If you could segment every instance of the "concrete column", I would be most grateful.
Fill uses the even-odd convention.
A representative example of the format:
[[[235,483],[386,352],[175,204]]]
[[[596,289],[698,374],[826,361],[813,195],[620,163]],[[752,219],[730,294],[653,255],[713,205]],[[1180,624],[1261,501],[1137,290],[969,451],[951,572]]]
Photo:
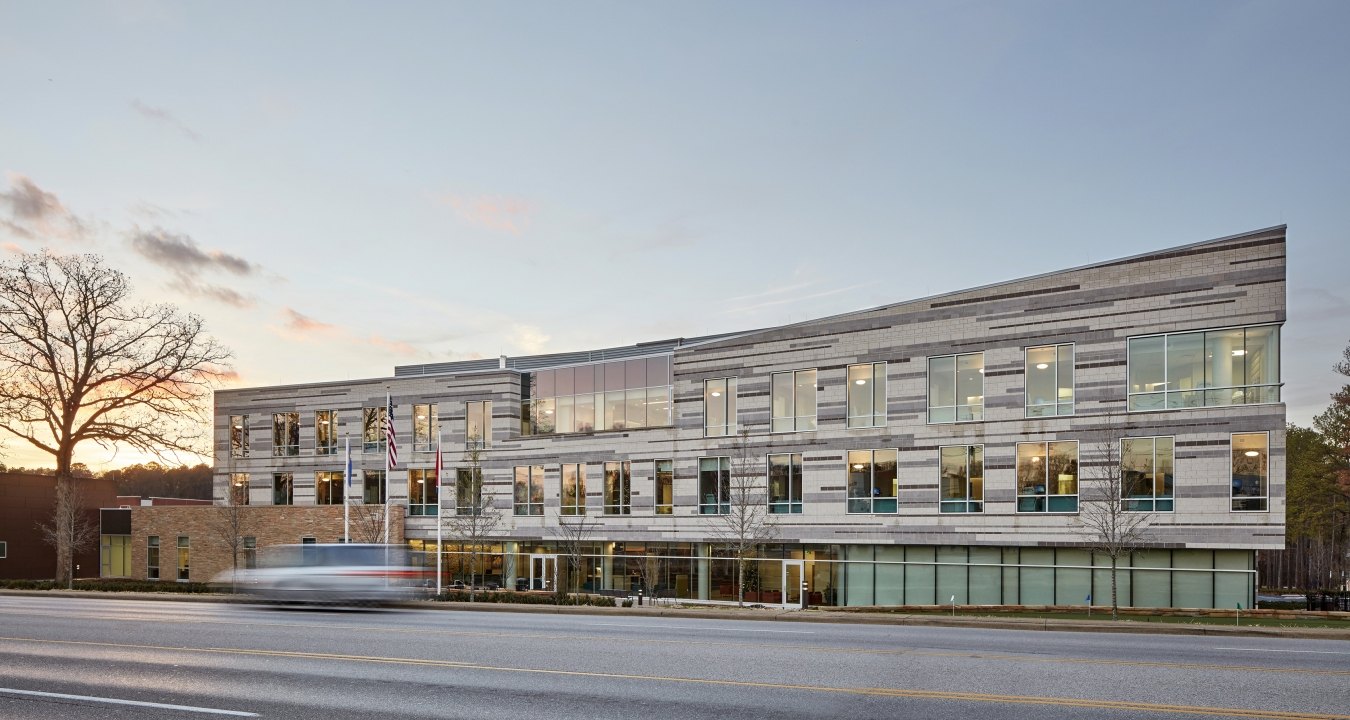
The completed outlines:
[[[710,600],[710,582],[711,564],[710,560],[711,552],[711,546],[706,543],[696,543],[695,550],[698,559],[698,600]]]

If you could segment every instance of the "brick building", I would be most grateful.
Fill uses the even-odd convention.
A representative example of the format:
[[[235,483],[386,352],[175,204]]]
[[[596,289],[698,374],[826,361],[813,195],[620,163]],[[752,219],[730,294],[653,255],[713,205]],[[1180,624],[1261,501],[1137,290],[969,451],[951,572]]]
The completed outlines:
[[[50,523],[56,496],[55,476],[12,473],[0,473],[0,579],[52,579],[56,572],[56,550],[44,541],[38,527],[39,523]],[[116,504],[114,481],[96,478],[78,479],[86,520],[97,527],[99,520],[98,509]],[[100,576],[100,548],[92,545],[75,554],[75,578],[96,578]]]

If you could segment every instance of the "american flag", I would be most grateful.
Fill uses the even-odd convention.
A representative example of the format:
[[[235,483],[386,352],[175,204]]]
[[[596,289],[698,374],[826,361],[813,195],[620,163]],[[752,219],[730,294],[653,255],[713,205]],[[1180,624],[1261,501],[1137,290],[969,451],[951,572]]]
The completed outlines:
[[[387,401],[385,423],[385,429],[387,445],[387,469],[396,469],[398,460],[397,443],[397,438],[394,423],[394,408],[391,397],[387,394]]]
[[[435,478],[434,482],[436,487],[440,487],[441,476],[443,468],[442,451],[441,447],[442,439],[438,437],[438,442],[436,454],[435,471]]]

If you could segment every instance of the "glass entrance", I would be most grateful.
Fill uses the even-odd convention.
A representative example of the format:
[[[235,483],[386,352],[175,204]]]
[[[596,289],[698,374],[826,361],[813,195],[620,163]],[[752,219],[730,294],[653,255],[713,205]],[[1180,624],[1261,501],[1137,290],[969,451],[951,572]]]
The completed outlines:
[[[557,554],[531,554],[530,559],[529,589],[536,590],[555,591],[557,587]]]
[[[800,606],[802,598],[803,561],[799,560],[784,560],[783,565],[782,577],[783,597],[783,605],[788,606]]]

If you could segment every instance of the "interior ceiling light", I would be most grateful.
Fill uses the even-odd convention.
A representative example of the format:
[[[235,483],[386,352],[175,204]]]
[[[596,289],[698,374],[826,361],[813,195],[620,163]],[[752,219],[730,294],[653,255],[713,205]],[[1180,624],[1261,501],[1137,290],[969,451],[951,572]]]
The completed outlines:
[[[854,464],[853,467],[854,470],[862,470],[864,469],[864,465],[860,464]]]
[[[855,384],[860,385],[865,385],[867,380],[863,379],[859,379],[855,381]]]
[[[1245,349],[1238,349],[1231,352],[1232,356],[1244,356],[1246,353]]]
[[[721,392],[715,391],[712,394],[713,397],[719,397],[721,396]]]
[[[1040,462],[1041,458],[1038,456],[1033,456],[1032,458],[1032,462]]]
[[[1048,369],[1048,366],[1049,367],[1047,363],[1040,363],[1036,365],[1036,369],[1043,370]]]
[[[1253,450],[1245,451],[1245,455],[1249,457],[1255,457],[1259,456],[1260,452]]]

